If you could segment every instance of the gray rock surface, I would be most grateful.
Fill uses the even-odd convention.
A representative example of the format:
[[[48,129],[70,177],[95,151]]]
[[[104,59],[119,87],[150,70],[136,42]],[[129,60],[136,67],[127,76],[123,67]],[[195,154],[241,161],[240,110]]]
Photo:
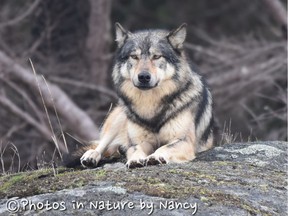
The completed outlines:
[[[148,215],[197,215],[202,216],[213,215],[287,215],[287,142],[274,142],[233,143],[222,146],[200,154],[197,159],[189,163],[163,165],[147,167],[131,170],[127,170],[123,163],[106,164],[102,167],[91,170],[64,170],[56,176],[51,174],[51,170],[41,174],[29,173],[26,178],[18,177],[22,181],[15,181],[16,177],[6,177],[2,182],[2,193],[0,185],[0,195],[5,196],[0,201],[0,215],[9,215],[7,204],[11,209],[15,208],[17,214],[24,215]],[[30,185],[32,191],[19,189]],[[42,184],[37,190],[32,187]],[[54,183],[59,187],[52,187]],[[58,185],[63,185],[64,190]],[[9,184],[13,179],[13,185]]]

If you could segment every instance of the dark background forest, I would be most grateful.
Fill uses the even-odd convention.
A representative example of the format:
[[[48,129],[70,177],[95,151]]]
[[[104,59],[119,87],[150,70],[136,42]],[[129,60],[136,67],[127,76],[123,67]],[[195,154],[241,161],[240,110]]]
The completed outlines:
[[[111,81],[111,71],[115,49],[114,36],[114,23],[119,22],[130,31],[149,28],[174,29],[184,22],[188,24],[188,32],[185,48],[190,57],[207,80],[214,98],[215,115],[220,129],[220,144],[239,141],[268,140],[287,140],[287,2],[278,0],[189,0],[157,0],[60,0],[0,0],[0,172],[5,173],[61,164],[62,155],[87,141],[98,138],[100,126],[112,105],[118,102]],[[29,59],[33,62],[35,69],[34,74]]]

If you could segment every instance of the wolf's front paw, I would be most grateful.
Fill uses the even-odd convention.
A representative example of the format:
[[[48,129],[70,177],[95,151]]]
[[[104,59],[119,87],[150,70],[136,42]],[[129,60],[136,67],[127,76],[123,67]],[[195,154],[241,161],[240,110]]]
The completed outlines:
[[[167,161],[164,157],[160,156],[158,156],[153,154],[149,156],[145,159],[145,164],[146,166],[151,165],[166,164],[167,162]]]
[[[86,151],[80,159],[80,161],[82,165],[82,166],[87,167],[96,167],[99,162],[101,158],[101,155],[98,151],[90,149],[91,150]]]
[[[145,166],[145,161],[144,159],[140,159],[136,160],[130,159],[132,160],[128,160],[126,164],[126,167],[130,169],[137,168]]]

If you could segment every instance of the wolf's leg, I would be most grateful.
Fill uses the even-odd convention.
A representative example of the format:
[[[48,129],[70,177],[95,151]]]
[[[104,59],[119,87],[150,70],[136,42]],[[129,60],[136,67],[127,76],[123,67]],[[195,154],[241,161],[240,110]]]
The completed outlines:
[[[183,138],[185,139],[181,139],[175,140],[170,143],[163,146],[158,149],[152,154],[145,159],[145,164],[148,165],[152,165],[170,163],[181,163],[193,160],[195,157],[195,143],[188,139],[189,138]]]
[[[99,141],[99,145],[94,149],[90,149],[83,154],[83,155],[80,159],[81,164],[85,167],[96,167],[99,162],[101,159],[104,152],[108,147],[108,146],[112,141],[115,138],[116,134],[114,133],[110,133],[105,136]],[[116,148],[110,148],[109,147],[110,151],[114,149],[116,150]],[[112,155],[115,152],[111,152]]]
[[[118,147],[121,142],[125,142],[125,127],[127,119],[121,107],[116,107],[111,113],[106,120],[101,131],[100,140],[98,145],[95,149],[91,149],[85,152],[81,158],[80,157],[81,164],[85,167],[96,167],[99,162],[100,161],[103,154],[107,149],[113,154],[116,149],[116,143]],[[117,143],[112,141],[116,139]]]
[[[127,121],[127,131],[129,139],[129,145],[127,149],[126,154],[127,160],[126,167],[129,168],[143,167],[145,164],[144,162],[148,155],[149,155],[155,151],[155,148],[158,144],[157,139],[154,134],[147,130],[143,127],[138,124],[137,124],[132,121]]]
[[[153,146],[148,143],[142,143],[142,145],[132,145],[132,146],[128,148],[126,155],[127,155],[127,162],[126,164],[127,168],[131,168],[142,167],[145,165],[145,160],[149,153],[153,151]]]

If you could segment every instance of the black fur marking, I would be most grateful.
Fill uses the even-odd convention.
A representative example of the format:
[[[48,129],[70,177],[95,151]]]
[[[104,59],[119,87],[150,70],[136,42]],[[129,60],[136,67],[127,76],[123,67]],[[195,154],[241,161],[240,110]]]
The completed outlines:
[[[151,33],[149,32],[147,36],[144,39],[139,46],[140,50],[141,50],[141,54],[145,56],[149,56],[150,54],[149,50],[151,46],[151,42],[150,37],[151,37]]]
[[[184,110],[190,106],[195,102],[195,100],[193,97],[189,102],[180,107],[179,109],[175,110],[176,111],[171,113],[173,114],[171,114],[164,120],[160,123],[157,129],[157,132],[159,132],[161,128],[162,127],[169,121],[178,116],[178,114],[179,114]]]
[[[208,140],[209,136],[213,133],[214,124],[214,120],[213,115],[212,115],[208,126],[206,128],[204,132],[201,137],[201,141],[204,143]]]
[[[190,89],[192,83],[190,82],[192,81],[188,81],[185,85],[185,86],[179,89],[173,93],[164,97],[163,99],[162,97],[162,100],[164,104],[167,103],[172,103],[173,99],[174,100],[180,95],[188,90],[189,90],[189,87]]]
[[[172,79],[176,81],[177,83],[179,81],[180,77],[181,76],[177,73],[175,73],[174,75],[173,73]]]
[[[126,155],[128,148],[122,145],[121,144],[118,148],[118,152],[122,155]]]
[[[168,62],[173,65],[177,66],[177,63],[178,65],[180,61],[179,58],[179,54],[175,52],[171,45],[169,44],[167,40],[160,40],[158,44],[158,46],[162,54],[162,55],[166,60]],[[177,67],[176,70],[178,69]]]
[[[117,57],[116,61],[117,61],[121,63],[126,62],[129,57],[131,52],[135,49],[135,43],[133,41],[129,40],[127,40],[127,42],[119,49],[118,50],[116,55]]]
[[[171,148],[175,147],[177,143],[181,142],[183,140],[179,140],[173,143],[169,144],[166,145],[167,148]]]
[[[178,140],[170,144],[167,144],[166,147],[168,148],[172,148],[176,146],[179,142],[186,141],[187,140],[185,136],[184,138]]]
[[[203,85],[203,90],[201,96],[202,94],[202,99],[199,104],[195,119],[195,127],[197,128],[200,122],[200,120],[206,110],[209,100],[208,102],[208,90],[204,83],[202,81]]]
[[[123,93],[119,92],[119,95],[127,108],[126,113],[128,118],[135,123],[140,125],[150,131],[155,133],[159,132],[162,127],[169,121],[174,118],[184,110],[188,107],[195,102],[196,98],[192,98],[187,102],[182,104],[182,106],[181,106],[176,109],[174,103],[176,100],[176,98],[178,102],[180,97],[181,99],[181,94],[183,94],[190,89],[191,85],[191,82],[187,82],[185,86],[172,94],[163,98],[163,103],[164,105],[160,110],[157,115],[150,119],[147,119],[143,118],[136,113],[133,109],[131,105],[131,100],[126,96]],[[169,114],[166,113],[173,108],[175,110]]]
[[[129,108],[129,110],[133,108],[131,108],[132,101],[125,95],[119,90],[121,89],[117,89],[117,93],[119,97],[121,102],[124,103],[125,106]]]
[[[167,148],[172,148],[176,146],[176,144],[180,141],[177,141],[177,142],[169,144],[166,145]]]

